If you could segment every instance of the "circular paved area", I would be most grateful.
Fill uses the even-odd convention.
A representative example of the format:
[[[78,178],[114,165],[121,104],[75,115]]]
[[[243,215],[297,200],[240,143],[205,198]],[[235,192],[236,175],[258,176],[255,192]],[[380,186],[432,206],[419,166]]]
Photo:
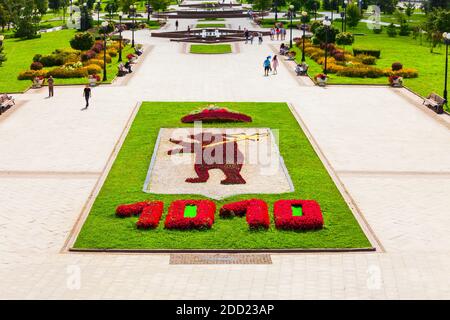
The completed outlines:
[[[450,298],[450,234],[450,196],[450,137],[448,116],[437,116],[422,108],[419,99],[403,90],[380,87],[313,87],[309,81],[295,77],[290,64],[283,62],[277,76],[263,77],[261,61],[280,43],[239,44],[237,54],[200,56],[188,54],[182,44],[149,37],[148,30],[136,33],[137,42],[145,44],[148,52],[130,81],[93,89],[92,107],[83,112],[82,87],[56,87],[54,99],[45,99],[45,89],[15,96],[22,106],[0,117],[0,298],[88,298],[215,299],[418,298]],[[385,251],[373,253],[319,254],[272,254],[273,265],[169,265],[169,255],[103,254],[85,254],[60,252],[105,166],[136,105],[140,101],[279,101],[291,103],[361,211]],[[245,18],[226,21],[233,26],[253,28]],[[196,21],[179,20],[181,28]],[[166,30],[174,29],[172,20]]]

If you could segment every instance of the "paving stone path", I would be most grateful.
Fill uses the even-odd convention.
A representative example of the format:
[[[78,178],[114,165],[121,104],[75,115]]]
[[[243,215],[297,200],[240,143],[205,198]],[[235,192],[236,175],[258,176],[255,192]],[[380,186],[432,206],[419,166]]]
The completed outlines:
[[[321,88],[300,83],[292,72],[293,65],[282,63],[277,76],[263,77],[262,62],[279,43],[266,40],[263,45],[239,45],[239,52],[227,55],[195,55],[186,53],[181,44],[150,37],[148,31],[136,32],[136,39],[150,50],[131,79],[124,84],[107,85],[94,88],[91,108],[83,112],[82,87],[56,87],[54,99],[46,99],[46,89],[29,91],[16,97],[21,106],[0,117],[0,298],[62,298],[233,299],[416,298],[450,298],[450,209],[450,146],[449,121],[446,115],[437,116],[421,107],[419,99],[403,90],[380,87],[336,86]],[[375,253],[295,254],[271,254],[272,264],[244,265],[171,265],[166,254],[85,254],[61,252],[68,237],[138,101],[280,101],[290,103],[354,200],[384,250]],[[254,28],[246,18],[226,21],[233,26]],[[196,21],[180,20],[180,29]],[[174,29],[173,20],[165,29]]]

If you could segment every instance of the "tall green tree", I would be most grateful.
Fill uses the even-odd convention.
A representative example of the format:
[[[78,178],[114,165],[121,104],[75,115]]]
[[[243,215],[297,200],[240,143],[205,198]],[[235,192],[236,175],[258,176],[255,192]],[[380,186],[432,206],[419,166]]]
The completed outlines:
[[[422,27],[426,32],[427,38],[430,43],[430,51],[433,52],[433,49],[441,42],[442,38],[442,34],[450,29],[450,10],[438,9],[434,9],[427,14],[427,18]]]
[[[348,5],[347,10],[346,22],[349,27],[351,28],[355,28],[358,24],[362,17],[361,13],[357,4],[352,3]]]
[[[168,7],[170,4],[170,0],[149,0],[150,4],[154,11],[160,12],[162,11],[166,11]]]

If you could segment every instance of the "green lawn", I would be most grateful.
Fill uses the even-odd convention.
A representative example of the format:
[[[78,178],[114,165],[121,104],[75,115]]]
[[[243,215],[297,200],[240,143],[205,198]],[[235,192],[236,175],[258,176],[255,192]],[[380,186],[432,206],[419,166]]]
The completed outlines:
[[[22,40],[13,38],[4,40],[4,51],[7,55],[7,59],[0,68],[0,92],[22,92],[28,88],[31,84],[31,81],[25,80],[18,80],[17,77],[20,72],[29,69],[32,59],[35,54],[49,54],[58,48],[70,47],[69,42],[75,33],[75,30],[63,30],[61,31],[46,33],[42,34],[42,37],[30,40]]]
[[[226,26],[225,24],[221,23],[201,23],[196,25],[196,28],[225,28]]]
[[[361,23],[355,30],[348,29],[349,32],[365,34],[355,36],[355,40],[354,47],[364,48],[381,49],[381,58],[377,60],[376,67],[383,68],[390,68],[393,62],[401,62],[405,68],[413,68],[418,70],[419,74],[419,78],[409,79],[404,79],[404,85],[421,95],[426,96],[432,91],[442,94],[444,81],[445,53],[445,47],[443,46],[433,49],[434,53],[430,53],[430,48],[424,37],[422,40],[422,46],[420,39],[413,39],[412,36],[407,37],[399,36],[392,38],[387,35],[384,28],[382,33],[377,35],[367,28],[365,24]],[[368,78],[357,78],[343,77],[329,74],[329,84],[387,84],[388,82],[386,77],[372,79]],[[322,72],[322,67],[312,60],[306,59],[310,67],[309,74],[313,76],[318,73]],[[299,49],[295,48],[297,52],[296,60],[301,61],[301,53]],[[335,27],[340,27],[340,23],[336,23]],[[345,48],[351,50],[351,45]]]
[[[253,123],[234,123],[204,124],[204,127],[268,127],[279,131],[279,147],[295,188],[295,192],[282,194],[267,194],[258,196],[269,204],[271,220],[271,228],[266,231],[249,231],[245,218],[220,219],[216,210],[216,220],[211,230],[180,231],[164,229],[164,219],[170,202],[179,199],[206,199],[198,195],[163,195],[147,194],[142,191],[155,144],[160,128],[189,127],[193,125],[180,123],[181,117],[208,103],[202,102],[147,102],[142,104],[119,153],[76,241],[74,248],[170,249],[193,248],[239,249],[248,248],[357,248],[370,247],[370,244],[341,195],[292,114],[285,103],[219,103],[217,104],[253,116]],[[300,232],[275,230],[273,219],[273,204],[277,199],[315,199],[320,203],[324,216],[325,226],[323,230]],[[158,228],[153,230],[138,230],[135,226],[136,218],[119,218],[114,215],[116,205],[141,201],[146,199],[163,200],[165,205],[165,212]],[[215,201],[217,208],[228,202],[248,199],[256,195],[240,195],[230,197],[221,201]]]
[[[199,22],[212,21],[225,21],[225,19],[223,18],[204,18],[202,19],[198,19]]]
[[[222,54],[231,53],[232,49],[230,44],[219,44],[217,45],[191,45],[190,48],[190,53],[199,54]]]

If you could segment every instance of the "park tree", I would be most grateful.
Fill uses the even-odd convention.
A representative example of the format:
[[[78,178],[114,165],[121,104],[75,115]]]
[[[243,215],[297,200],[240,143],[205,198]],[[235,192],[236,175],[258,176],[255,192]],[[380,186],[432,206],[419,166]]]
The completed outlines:
[[[398,0],[369,0],[368,3],[369,4],[377,5],[379,6],[381,11],[386,14],[393,14],[396,9],[397,3],[398,5]]]
[[[56,12],[58,12],[61,8],[61,0],[48,0],[48,8],[53,11]]]
[[[361,13],[357,4],[352,3],[348,5],[347,10],[346,22],[349,27],[351,28],[355,28],[358,24],[362,17]]]
[[[35,8],[35,0],[20,0],[16,2],[19,5],[15,7],[13,13],[14,13],[13,17],[14,29],[15,27],[14,33],[15,37],[29,39],[35,38],[37,35],[37,25],[40,19],[40,16],[37,16],[33,11]]]
[[[409,2],[405,4],[405,14],[409,17],[411,17],[414,12],[415,8],[415,6],[410,0]]]
[[[130,10],[130,6],[135,4],[135,0],[121,0],[120,3],[120,7],[121,7],[123,12],[127,12],[127,14]]]
[[[153,10],[158,12],[167,10],[167,9],[170,4],[170,0],[149,0],[150,4],[153,9]]]
[[[434,9],[427,14],[427,18],[422,27],[426,32],[427,38],[430,43],[430,51],[433,52],[433,49],[441,42],[442,38],[442,34],[450,29],[450,11],[442,9]]]
[[[253,7],[255,10],[263,12],[269,9],[271,6],[272,1],[270,0],[254,0],[253,5]],[[296,5],[293,2],[294,6]],[[299,0],[295,0],[293,1],[297,1]]]
[[[46,13],[49,7],[48,4],[48,0],[34,0],[34,4],[36,8],[39,12],[42,15]]]
[[[426,0],[422,5],[422,9],[427,13],[433,10],[434,9],[450,9],[450,1],[448,0]]]
[[[119,1],[117,0],[110,0],[106,3],[105,10],[105,11],[109,13],[111,15],[118,11],[119,7]],[[128,10],[127,11],[128,13]]]

